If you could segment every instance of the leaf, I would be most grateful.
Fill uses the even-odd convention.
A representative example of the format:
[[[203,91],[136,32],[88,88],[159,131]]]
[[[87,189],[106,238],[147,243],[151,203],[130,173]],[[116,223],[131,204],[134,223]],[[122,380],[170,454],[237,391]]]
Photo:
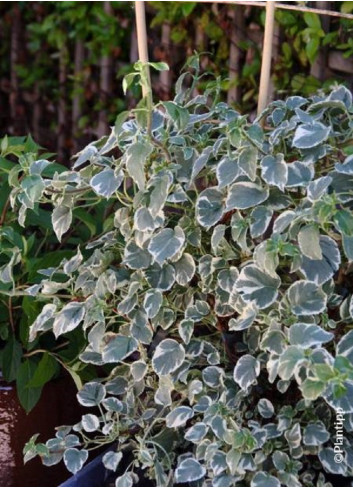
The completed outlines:
[[[333,218],[334,223],[337,230],[342,234],[351,237],[353,236],[353,217],[351,212],[343,209],[344,210],[338,210],[335,214]]]
[[[186,483],[196,481],[202,478],[206,475],[206,471],[205,467],[201,465],[198,461],[192,458],[186,458],[188,459],[183,459],[176,469],[175,472],[175,479],[177,484]]]
[[[344,161],[343,163],[336,163],[335,166],[335,170],[340,173],[347,175],[352,175],[353,173],[353,155],[349,155]]]
[[[297,372],[299,368],[306,359],[305,358],[304,353],[302,349],[296,346],[289,346],[281,355],[279,359],[279,363],[278,374],[282,380],[288,380]]]
[[[208,428],[206,424],[202,422],[197,422],[199,423],[195,423],[192,427],[187,430],[184,436],[185,439],[194,443],[197,443],[202,440],[205,436],[208,430]]]
[[[16,340],[14,335],[11,335],[9,339],[8,339],[2,352],[2,357],[1,361],[2,369],[2,373],[4,378],[7,382],[11,382],[16,379],[21,364],[22,354],[22,348],[20,343]]]
[[[228,325],[230,331],[240,331],[248,329],[253,323],[256,318],[258,312],[258,308],[256,307],[255,303],[251,302],[247,304],[242,310],[240,315],[236,318],[230,318]]]
[[[117,477],[115,484],[116,487],[132,487],[134,483],[134,481],[131,473],[126,472],[126,473],[121,476]]]
[[[300,346],[303,348],[309,348],[315,346],[321,346],[322,344],[332,340],[334,336],[333,334],[324,330],[316,324],[300,323],[295,323],[290,327],[289,332],[289,339],[291,344],[294,345]]]
[[[318,456],[321,463],[325,472],[329,473],[334,474],[346,475],[347,467],[345,461],[345,456],[337,459],[335,450],[330,447],[325,447],[318,452]],[[345,452],[342,450],[343,454]],[[336,461],[339,460],[339,463]]]
[[[275,156],[269,155],[264,157],[261,161],[262,177],[269,185],[275,185],[283,192],[287,182],[288,178],[288,167],[284,159],[284,155],[281,153],[279,153]]]
[[[140,190],[144,190],[146,178],[145,175],[145,166],[148,158],[153,150],[153,146],[149,143],[145,141],[146,142],[137,142],[130,145],[127,149],[125,155],[126,168],[129,174],[137,185]]]
[[[123,180],[123,174],[124,173],[120,172],[116,175],[112,169],[105,169],[99,173],[94,176],[90,181],[90,185],[97,194],[108,199],[113,195],[120,186]]]
[[[185,352],[183,346],[176,341],[172,339],[167,339],[162,341],[157,347],[153,356],[152,361],[152,365],[154,370],[159,376],[168,374],[174,371],[181,366],[184,360],[185,356]]]
[[[234,369],[233,376],[235,381],[241,388],[241,389],[245,390],[251,385],[255,383],[260,373],[260,364],[258,360],[251,355],[247,354],[241,357],[238,361]]]
[[[212,187],[202,191],[197,199],[196,204],[196,219],[200,225],[207,228],[214,225],[222,218],[224,211],[223,195],[221,191],[214,187]]]
[[[193,410],[189,407],[185,406],[181,406],[174,408],[166,417],[166,426],[169,428],[176,428],[182,426],[184,426],[188,420],[192,418],[194,414]]]
[[[298,241],[301,252],[307,257],[313,260],[322,260],[322,253],[320,243],[320,235],[319,230],[317,226],[313,224],[308,224],[300,229],[298,236]]]
[[[42,357],[33,375],[33,376],[28,385],[29,388],[36,387],[41,387],[49,381],[58,371],[58,364],[54,357],[47,352],[45,352]]]
[[[144,269],[148,268],[151,264],[152,259],[150,255],[147,250],[143,249],[136,245],[135,241],[130,241],[125,247],[124,254],[123,263],[127,265],[130,268],[136,270]]]
[[[309,183],[308,187],[307,188],[307,195],[308,199],[312,202],[314,202],[320,199],[326,192],[332,181],[332,178],[328,176],[324,176],[317,179]]]
[[[80,324],[84,317],[86,312],[85,303],[76,302],[72,302],[65,305],[61,311],[56,315],[53,326],[53,331],[56,337],[66,333],[73,330]]]
[[[280,481],[276,478],[277,477],[272,476],[266,472],[260,471],[255,475],[251,481],[251,487],[280,487],[281,485]]]
[[[294,136],[292,145],[296,148],[303,149],[316,147],[317,146],[327,139],[331,131],[331,127],[328,127],[319,122],[312,122],[314,123],[303,124],[299,125],[296,130]]]
[[[97,382],[89,382],[84,385],[82,389],[78,392],[77,396],[79,403],[83,406],[88,407],[92,407],[97,406],[104,400],[106,393],[105,387],[101,384]]]
[[[245,302],[254,302],[259,309],[263,309],[269,306],[276,300],[278,293],[278,289],[280,285],[280,281],[279,277],[274,277],[267,274],[255,265],[246,265],[241,271],[235,285],[236,290],[241,294]]]
[[[108,451],[109,452],[105,453],[102,459],[103,464],[106,469],[110,470],[115,472],[116,471],[119,464],[122,459],[124,453],[120,452]]]
[[[162,102],[170,118],[176,126],[178,130],[184,130],[187,125],[190,119],[190,115],[187,109],[178,105],[171,101],[166,102]]]
[[[300,385],[300,389],[303,395],[304,399],[311,400],[315,400],[322,395],[323,391],[325,390],[326,384],[325,382],[318,380],[314,379],[310,379],[308,378]]]
[[[89,433],[94,432],[98,430],[100,426],[99,418],[95,415],[91,414],[87,414],[83,415],[81,420],[82,426],[85,431]]]
[[[147,314],[148,319],[149,318],[154,318],[158,313],[163,301],[163,296],[160,290],[156,289],[150,289],[150,290],[146,292],[144,300],[144,308]]]
[[[316,422],[312,422],[308,424],[304,430],[303,441],[305,445],[314,446],[319,446],[323,444],[329,440],[330,435],[322,421],[318,421]]]
[[[109,341],[102,351],[102,358],[105,363],[117,363],[126,358],[133,352],[138,348],[138,343],[135,338],[118,334],[111,339]]]
[[[72,209],[68,207],[63,205],[58,205],[60,206],[55,207],[52,214],[52,225],[55,233],[59,241],[61,241],[61,238],[64,233],[67,232],[70,227],[72,220]]]
[[[232,185],[229,190],[228,197],[226,203],[226,210],[229,211],[234,209],[238,209],[242,210],[257,206],[268,199],[269,193],[268,189],[261,188],[261,186],[251,182],[239,182]]]
[[[349,237],[344,235],[342,237],[342,243],[344,251],[345,254],[348,259],[348,260],[353,261],[353,237]]]
[[[174,263],[175,273],[175,277],[176,281],[179,285],[186,286],[191,280],[195,274],[196,268],[194,260],[192,256],[188,253],[184,253],[178,261]]]
[[[148,246],[148,250],[153,257],[154,261],[161,265],[168,259],[172,258],[180,251],[183,246],[185,242],[185,235],[181,227],[177,226],[174,229],[166,228],[162,230],[153,236]]]
[[[287,295],[292,312],[298,316],[313,315],[318,314],[324,311],[326,306],[326,295],[314,282],[302,280],[299,280],[291,285],[287,291]]]
[[[64,451],[64,462],[66,467],[71,473],[75,474],[81,469],[88,458],[88,451],[83,449],[84,450],[79,450],[76,448],[70,448]]]
[[[37,366],[35,362],[31,359],[26,359],[20,366],[17,373],[16,384],[17,389],[17,393],[20,403],[27,413],[30,412],[37,403],[40,397],[42,389],[41,387],[28,387],[28,385],[31,380],[33,376]]]
[[[238,160],[238,165],[242,172],[244,174],[252,181],[256,180],[257,161],[257,157],[258,153],[257,149],[251,146],[245,148],[240,152]]]
[[[341,262],[341,257],[339,249],[335,241],[331,238],[327,236],[320,236],[320,246],[322,254],[322,260],[313,260],[303,256],[300,268],[307,280],[314,282],[318,285],[321,285],[330,280],[338,269]]]
[[[257,407],[258,410],[260,415],[265,419],[270,418],[274,415],[274,407],[272,403],[267,399],[263,398],[259,400]]]
[[[227,157],[222,158],[216,168],[216,173],[218,184],[219,190],[233,183],[237,178],[240,174],[240,170],[238,162],[238,159],[234,159],[226,156]]]
[[[342,337],[338,343],[336,348],[337,354],[346,357],[350,362],[353,366],[353,330],[351,330]],[[351,299],[351,302],[353,302],[353,299]],[[352,310],[352,305],[351,308]]]
[[[194,330],[194,321],[190,319],[184,319],[179,323],[178,327],[178,331],[181,338],[184,342],[185,344],[189,344],[190,341]]]
[[[73,169],[77,169],[80,165],[81,166],[88,161],[91,160],[97,155],[98,151],[96,147],[92,145],[89,145],[86,147],[76,155],[75,156],[75,157],[79,156],[73,166]]]
[[[211,154],[212,154],[213,148],[212,146],[207,146],[209,147],[204,148],[200,156],[194,161],[193,166],[191,177],[190,181],[193,181],[206,165],[209,159]]]
[[[258,206],[253,209],[251,213],[251,217],[250,232],[252,238],[256,238],[263,235],[270,223],[272,218],[273,212],[272,210],[265,206]]]
[[[313,165],[310,165],[297,161],[288,164],[288,178],[286,188],[301,187],[306,187],[311,180],[313,179],[314,175],[314,170]]]

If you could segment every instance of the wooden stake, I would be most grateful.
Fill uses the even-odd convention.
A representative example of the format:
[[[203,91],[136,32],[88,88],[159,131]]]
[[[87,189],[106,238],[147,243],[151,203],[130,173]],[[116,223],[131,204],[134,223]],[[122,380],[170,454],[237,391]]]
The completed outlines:
[[[145,2],[142,0],[135,0],[135,6],[136,22],[138,46],[139,60],[143,63],[148,63],[149,60],[148,55],[148,42],[146,26],[145,6]],[[143,86],[143,97],[148,96],[149,94],[149,90]],[[146,69],[146,73],[150,82],[150,71],[148,66]]]
[[[268,101],[271,70],[272,47],[273,37],[274,23],[275,5],[275,1],[267,0],[266,5],[266,17],[264,35],[263,48],[263,52],[261,68],[260,82],[258,104],[258,115],[266,108]]]

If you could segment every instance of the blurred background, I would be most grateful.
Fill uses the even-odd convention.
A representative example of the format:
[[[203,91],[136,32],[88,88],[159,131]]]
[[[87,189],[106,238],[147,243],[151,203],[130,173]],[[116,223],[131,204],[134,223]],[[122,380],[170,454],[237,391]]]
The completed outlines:
[[[64,162],[88,142],[107,133],[119,112],[134,105],[139,96],[138,91],[123,95],[121,85],[123,76],[130,71],[138,57],[134,19],[134,2],[17,1],[0,3],[0,135],[22,135],[30,133],[37,142],[57,155],[59,161]],[[196,51],[202,53],[202,70],[223,78],[221,97],[243,113],[252,113],[256,108],[259,81],[265,11],[263,7],[199,2],[154,2],[146,2],[150,57],[152,61],[166,61],[171,71],[154,75],[153,85],[156,98],[167,99],[173,96],[173,85],[187,57]],[[353,20],[278,9],[276,13],[272,76],[272,97],[282,98],[293,94],[310,95],[321,87],[325,89],[338,82],[353,89]],[[353,14],[353,1],[323,2],[286,2]]]

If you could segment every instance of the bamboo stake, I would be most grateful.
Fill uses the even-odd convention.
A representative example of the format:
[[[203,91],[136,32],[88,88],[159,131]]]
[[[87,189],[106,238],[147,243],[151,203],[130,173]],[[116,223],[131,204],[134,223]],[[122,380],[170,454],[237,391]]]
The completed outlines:
[[[148,63],[149,60],[148,55],[148,42],[146,26],[145,7],[145,2],[141,0],[136,0],[135,3],[136,23],[137,33],[139,60],[143,63]],[[142,88],[144,97],[149,95],[149,91],[147,87],[143,86]],[[148,65],[146,69],[146,74],[148,78],[149,82],[149,86],[151,86],[150,79],[150,71]]]
[[[268,0],[266,4],[266,17],[264,34],[263,49],[263,53],[261,66],[260,85],[259,89],[258,108],[257,110],[259,114],[264,110],[268,102],[271,68],[272,48],[274,24],[275,2]]]
[[[308,7],[304,7],[299,5],[293,5],[280,3],[276,3],[276,8],[283,10],[290,10],[294,11],[303,12],[315,13],[319,15],[325,15],[353,20],[353,14],[344,13],[328,10]],[[198,3],[210,3],[231,4],[235,4],[247,6],[264,7],[266,6],[266,1],[246,0],[198,0]]]

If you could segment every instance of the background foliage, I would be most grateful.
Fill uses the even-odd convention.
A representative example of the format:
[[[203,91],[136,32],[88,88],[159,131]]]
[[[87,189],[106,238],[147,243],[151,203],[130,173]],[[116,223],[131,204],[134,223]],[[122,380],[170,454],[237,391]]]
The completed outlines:
[[[125,98],[121,90],[121,78],[138,58],[135,39],[133,2],[50,2],[2,2],[0,6],[1,57],[0,68],[0,101],[2,109],[0,130],[3,134],[22,135],[30,132],[35,140],[50,150],[58,152],[59,160],[63,162],[93,137],[104,135],[120,110],[135,105],[134,93]],[[154,80],[155,91],[160,99],[170,99],[173,83],[186,59],[195,50],[206,53],[202,61],[202,70],[212,72],[222,77],[221,95],[245,114],[255,109],[259,78],[264,12],[262,8],[190,2],[148,2],[149,49],[152,60],[168,62],[172,73],[157,75]],[[324,84],[328,85],[335,79],[351,85],[352,21],[278,10],[276,14],[277,26],[274,42],[273,90],[275,98],[297,93],[307,96]],[[352,12],[352,2],[332,2],[330,8],[347,12]]]

